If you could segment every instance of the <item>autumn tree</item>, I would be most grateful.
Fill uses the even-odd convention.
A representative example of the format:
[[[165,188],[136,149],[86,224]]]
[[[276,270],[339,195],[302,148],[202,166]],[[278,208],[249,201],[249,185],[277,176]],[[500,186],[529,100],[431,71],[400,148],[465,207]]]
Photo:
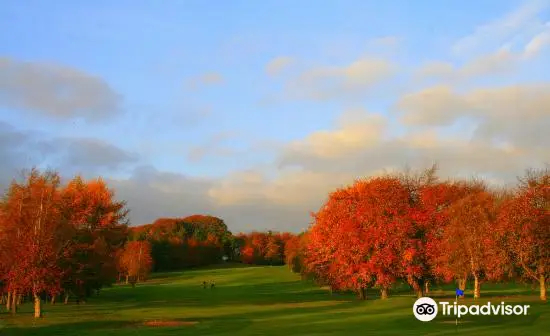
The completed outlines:
[[[120,263],[122,268],[133,283],[146,280],[152,268],[153,260],[151,256],[151,246],[149,242],[145,241],[129,241],[126,245],[120,257],[121,259]]]
[[[87,181],[78,176],[70,181],[61,192],[59,207],[61,211],[61,220],[65,225],[66,231],[63,238],[63,249],[59,253],[63,253],[62,264],[64,270],[63,283],[67,301],[69,293],[73,293],[77,295],[79,302],[93,291],[113,283],[117,276],[116,250],[122,247],[127,237],[127,211],[125,202],[117,201],[113,192],[101,178]]]
[[[232,243],[235,248],[239,249],[239,260],[244,263],[253,264],[261,264],[280,265],[285,263],[285,243],[295,235],[287,232],[275,232],[271,231],[265,232],[258,232],[254,231],[246,234],[242,233],[235,236]]]
[[[439,210],[440,203],[435,206],[433,200],[433,196],[445,188],[448,184],[439,182],[437,172],[438,166],[435,164],[428,168],[419,172],[414,172],[408,169],[401,173],[397,173],[396,176],[401,182],[409,194],[409,214],[408,219],[412,225],[409,237],[406,237],[408,246],[404,252],[401,261],[404,273],[403,277],[416,292],[418,297],[424,296],[424,293],[429,291],[430,282],[434,280],[432,267],[431,269],[426,249],[430,242],[431,235],[430,234],[437,226],[435,212]]]
[[[279,265],[283,263],[284,253],[284,243],[282,238],[280,234],[271,232],[268,232],[267,239],[265,255],[265,259],[272,265]]]
[[[372,286],[380,289],[382,298],[386,298],[390,287],[404,274],[403,257],[411,247],[410,237],[414,229],[409,218],[410,212],[409,193],[397,177],[386,176],[357,181],[354,185],[331,193],[327,202],[315,216],[315,222],[311,229],[306,255],[310,270],[316,272],[334,287],[357,290],[360,298],[364,298],[366,289]]]
[[[458,279],[471,277],[474,281],[474,298],[480,298],[480,287],[482,279],[497,279],[501,274],[502,269],[501,265],[502,261],[496,258],[496,251],[499,247],[496,242],[496,238],[494,228],[496,224],[496,217],[495,200],[492,194],[481,186],[473,186],[469,189],[467,184],[464,189],[468,190],[466,195],[450,204],[443,215],[445,223],[440,228],[438,234],[434,237],[432,253],[434,268],[437,273],[447,279],[458,278]]]
[[[546,301],[547,297],[546,289],[548,280],[550,276],[550,173],[548,168],[543,170],[529,170],[524,177],[520,180],[520,184],[514,197],[504,202],[500,210],[498,220],[498,232],[504,246],[504,250],[508,252],[508,258],[519,270],[523,278],[539,283],[540,289],[540,299]]]
[[[304,264],[304,249],[306,245],[307,233],[302,233],[299,235],[293,235],[288,238],[285,242],[284,250],[285,254],[285,262],[291,271],[295,273],[302,273],[305,271]]]
[[[9,235],[10,256],[13,260],[5,277],[8,289],[12,294],[12,309],[16,309],[15,298],[20,295],[31,292],[34,302],[34,317],[42,317],[41,298],[42,293],[57,293],[60,287],[60,278],[62,271],[59,267],[58,258],[59,242],[56,238],[62,230],[58,207],[60,178],[57,173],[51,172],[42,173],[33,168],[25,177],[25,183],[13,182],[7,192],[2,204],[2,232]]]
[[[330,235],[329,233],[333,227],[334,221],[327,221],[325,217],[329,213],[323,212],[312,214],[315,223],[308,232],[308,238],[303,250],[303,261],[302,274],[313,280],[320,286],[328,286],[331,293],[335,290],[344,289],[349,289],[357,292],[360,298],[366,298],[366,286],[362,287],[360,283],[352,284],[345,284],[338,275],[340,265],[339,260],[333,258],[336,249],[336,245],[334,240],[329,239]],[[328,206],[324,209],[329,210]]]
[[[147,240],[151,245],[155,271],[180,269],[184,268],[211,264],[220,262],[224,253],[230,257],[234,257],[232,236],[223,220],[217,217],[206,215],[193,215],[182,218],[159,218],[152,223],[131,228],[129,239],[138,241]]]

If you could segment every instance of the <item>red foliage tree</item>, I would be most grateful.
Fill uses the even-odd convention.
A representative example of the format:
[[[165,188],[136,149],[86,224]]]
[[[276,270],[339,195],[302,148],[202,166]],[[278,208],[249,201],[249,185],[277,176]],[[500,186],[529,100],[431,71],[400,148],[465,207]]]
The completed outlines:
[[[151,256],[151,244],[146,241],[129,241],[124,248],[124,249],[120,256],[120,267],[130,279],[132,283],[138,282],[146,280],[152,268],[153,260]]]
[[[61,192],[60,208],[66,229],[63,239],[63,257],[62,266],[64,271],[63,282],[67,303],[69,292],[76,294],[79,302],[91,294],[91,290],[98,290],[103,286],[112,283],[116,278],[117,271],[116,258],[116,250],[122,247],[127,236],[127,212],[124,202],[116,201],[113,192],[102,179],[86,181],[77,176],[69,182]]]
[[[8,271],[4,276],[5,281],[13,299],[22,294],[31,293],[34,299],[34,317],[42,317],[40,294],[45,293],[56,293],[60,287],[61,270],[58,266],[58,242],[56,238],[61,230],[61,224],[57,205],[59,198],[59,176],[52,172],[41,173],[34,169],[27,175],[24,185],[13,182],[2,204],[2,232],[7,235],[10,257],[13,258]],[[16,310],[16,304],[12,303],[12,309]]]
[[[67,281],[69,278],[74,287],[82,286],[88,289],[98,289],[116,275],[116,269],[114,261],[114,250],[126,240],[125,225],[119,225],[121,220],[125,216],[124,203],[111,201],[112,194],[101,180],[85,183],[79,178],[74,179],[64,188],[60,189],[60,179],[57,173],[51,172],[42,173],[34,169],[25,178],[25,183],[13,182],[1,203],[0,210],[0,237],[6,244],[1,247],[0,266],[5,269],[0,275],[12,301],[10,306],[14,312],[17,306],[14,302],[23,295],[31,294],[34,298],[35,310],[35,317],[41,317],[41,297],[45,294],[52,297],[52,303],[62,288],[67,290]]]
[[[454,278],[460,278],[465,279],[470,276],[474,279],[474,298],[480,298],[480,285],[483,278],[496,279],[501,275],[501,266],[502,260],[495,258],[498,247],[494,229],[496,216],[495,199],[488,191],[470,190],[466,196],[455,201],[444,211],[445,223],[434,237],[432,252],[432,259],[435,272],[448,280]]]
[[[253,247],[249,245],[246,245],[242,248],[241,253],[241,260],[243,263],[250,264],[254,264],[256,261],[255,255],[255,251]]]
[[[257,232],[256,231],[246,234],[241,233],[234,237],[234,243],[239,245],[240,253],[240,258],[243,263],[254,264],[261,264],[280,265],[285,263],[285,242],[294,236],[290,233],[282,233],[269,231],[267,232]]]
[[[518,268],[523,278],[539,283],[541,300],[547,301],[546,286],[550,276],[550,174],[547,168],[546,170],[528,172],[515,196],[504,202],[499,213],[498,221],[499,227],[498,232],[509,258]]]
[[[283,260],[284,256],[284,243],[282,239],[280,234],[276,233],[269,232],[267,236],[267,241],[266,245],[265,258],[269,263],[273,265],[281,264],[285,261]]]
[[[292,272],[297,273],[305,273],[304,262],[304,251],[306,244],[307,234],[304,233],[299,235],[293,235],[286,239],[284,248],[285,256],[285,262]]]
[[[224,254],[233,256],[231,244],[231,235],[222,219],[207,215],[194,215],[183,218],[160,218],[149,224],[130,228],[130,240],[148,240],[152,246],[152,254],[156,271],[163,270],[170,270],[216,263],[220,262]]]
[[[361,298],[365,297],[366,288],[374,286],[380,289],[383,298],[387,297],[389,287],[404,273],[402,258],[411,248],[410,237],[414,231],[410,219],[409,192],[396,177],[381,177],[356,182],[353,186],[333,192],[328,201],[315,216],[315,222],[311,230],[306,256],[310,270],[318,274],[333,287],[357,290]]]

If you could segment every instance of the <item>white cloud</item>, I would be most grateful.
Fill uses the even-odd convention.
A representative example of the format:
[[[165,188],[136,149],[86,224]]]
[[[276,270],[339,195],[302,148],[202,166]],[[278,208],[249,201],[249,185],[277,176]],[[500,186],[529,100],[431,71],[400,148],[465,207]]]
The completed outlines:
[[[295,63],[295,59],[291,57],[285,56],[280,56],[273,59],[266,65],[266,69],[265,70],[268,75],[272,76],[276,76],[280,74],[286,70],[292,65]]]
[[[536,0],[526,2],[517,9],[498,19],[480,26],[475,29],[473,33],[457,40],[451,47],[453,57],[446,61],[436,60],[428,61],[415,70],[415,79],[433,79],[450,84],[464,84],[469,83],[476,79],[510,75],[519,69],[529,61],[539,56],[550,43],[550,22],[546,22],[541,19],[541,13],[550,6],[550,0]]]
[[[319,172],[302,169],[285,168],[278,171],[276,178],[268,178],[265,173],[257,170],[251,170],[234,173],[222,179],[208,191],[208,195],[220,206],[233,206],[241,204],[255,204],[262,203],[267,206],[284,207],[302,209],[304,216],[310,211],[316,210],[319,205],[319,201],[326,197],[327,191],[353,181],[347,173],[337,174],[320,171]]]
[[[259,170],[237,173],[226,177],[212,187],[209,195],[218,202],[227,206],[247,204],[253,200],[291,209],[299,206],[305,211],[318,209],[329,192],[356,179],[385,171],[399,170],[405,167],[424,168],[435,162],[439,164],[441,178],[482,176],[492,183],[514,183],[516,176],[521,174],[526,167],[538,167],[545,162],[550,162],[550,153],[546,150],[550,139],[550,86],[546,84],[518,86],[478,88],[464,93],[455,92],[451,87],[441,86],[404,96],[398,107],[408,111],[407,127],[403,135],[393,136],[386,119],[359,109],[344,113],[332,129],[314,132],[296,141],[291,142],[282,150],[278,159],[279,169],[272,178]],[[462,118],[469,118],[474,126],[474,132],[456,131],[454,123]]]
[[[533,37],[525,47],[524,52],[524,57],[531,58],[541,53],[541,51],[549,45],[550,45],[550,22],[547,22],[544,27],[542,31]]]
[[[483,48],[488,45],[492,46],[496,44],[501,45],[507,43],[517,35],[526,30],[532,29],[532,25],[541,25],[538,18],[542,11],[546,9],[550,4],[548,0],[534,0],[527,1],[520,7],[493,21],[479,26],[470,34],[461,38],[453,45],[452,49],[455,54],[462,55],[469,54]]]
[[[449,86],[436,86],[417,92],[407,94],[400,98],[397,104],[397,109],[403,111],[402,121],[408,125],[414,125],[418,124],[427,125],[448,125],[454,122],[457,117],[462,113],[469,112],[470,105],[460,97],[457,96]]]
[[[257,230],[277,230],[297,232],[307,227],[309,222],[309,214],[303,204],[274,203],[272,198],[261,196],[270,194],[260,187],[256,193],[252,187],[258,184],[257,180],[262,178],[253,172],[246,172],[238,173],[236,178],[222,181],[215,179],[200,179],[177,173],[161,172],[151,167],[142,167],[135,170],[132,176],[127,179],[112,179],[108,181],[110,186],[115,187],[117,198],[126,200],[131,211],[130,216],[134,225],[149,223],[160,217],[179,217],[194,214],[208,214],[222,218],[233,232]],[[232,196],[230,192],[238,192]],[[236,191],[233,186],[238,188]]]
[[[477,78],[501,76],[513,74],[520,66],[521,64],[539,55],[550,42],[550,30],[541,32],[530,40],[521,51],[517,52],[512,51],[509,46],[505,46],[492,53],[481,55],[475,58],[471,59],[459,66],[454,64],[449,61],[434,61],[428,62],[419,67],[415,72],[416,78],[430,78],[449,83],[464,83]]]
[[[450,125],[460,118],[467,117],[475,120],[478,124],[475,135],[488,141],[504,140],[527,147],[536,148],[550,142],[550,133],[544,130],[550,128],[550,84],[532,84],[500,87],[480,88],[461,94],[454,92],[448,88],[440,87],[429,88],[403,97],[396,106],[401,112],[402,120],[409,125]]]
[[[308,223],[303,222],[308,211],[316,211],[320,207],[330,191],[353,182],[357,178],[398,170],[408,166],[418,169],[427,167],[436,161],[441,169],[440,174],[443,178],[450,177],[462,177],[485,176],[492,181],[514,182],[516,176],[529,166],[536,166],[550,159],[549,154],[511,139],[506,142],[494,143],[489,139],[463,136],[452,137],[434,129],[430,128],[423,131],[412,131],[398,137],[391,137],[388,132],[379,136],[381,140],[362,146],[350,145],[346,142],[340,143],[340,152],[328,156],[326,151],[318,151],[326,145],[326,139],[309,135],[299,143],[306,144],[296,153],[295,143],[291,143],[281,154],[279,160],[281,165],[275,176],[270,177],[262,170],[252,170],[235,173],[225,177],[212,185],[208,194],[215,203],[226,208],[241,206],[257,206],[261,204],[279,209],[284,213],[293,212],[297,215],[295,223],[301,218],[302,227],[306,227]],[[355,131],[341,124],[328,133],[340,137],[354,137]],[[533,131],[527,127],[523,131]],[[516,125],[522,130],[522,125]]]
[[[386,121],[382,116],[368,113],[361,109],[348,111],[343,114],[338,123],[338,128],[334,130],[317,131],[309,135],[303,140],[295,141],[289,144],[287,151],[295,156],[305,152],[314,154],[321,157],[334,158],[344,155],[349,152],[368,147],[375,144],[380,141],[386,127]]]
[[[340,98],[348,98],[355,95],[364,95],[376,85],[381,83],[395,75],[396,65],[386,59],[372,58],[362,58],[345,65],[338,66],[334,65],[328,66],[319,66],[313,67],[301,72],[286,83],[285,93],[288,97],[296,99],[325,100]]]

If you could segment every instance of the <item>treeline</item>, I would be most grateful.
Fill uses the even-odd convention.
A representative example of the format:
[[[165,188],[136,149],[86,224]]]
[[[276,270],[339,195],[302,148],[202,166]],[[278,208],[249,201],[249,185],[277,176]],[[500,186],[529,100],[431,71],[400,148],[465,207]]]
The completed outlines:
[[[291,233],[267,232],[240,233],[234,236],[229,230],[223,220],[217,217],[206,215],[194,215],[183,218],[159,218],[154,223],[129,228],[129,241],[145,241],[150,244],[154,271],[163,271],[176,270],[219,263],[225,261],[238,262],[261,265],[281,265],[285,263],[285,243],[293,236]]]
[[[440,181],[436,175],[436,166],[420,174],[402,174],[374,177],[357,181],[352,185],[330,193],[327,201],[314,216],[313,224],[306,233],[288,241],[286,245],[286,259],[291,269],[333,290],[355,291],[361,299],[366,299],[368,288],[379,290],[382,298],[388,297],[390,290],[399,282],[406,282],[421,296],[428,292],[431,284],[457,281],[459,288],[464,289],[468,281],[472,281],[474,298],[480,298],[483,281],[526,281],[540,286],[540,300],[547,300],[546,290],[550,273],[550,175],[548,169],[528,171],[513,190],[490,190],[482,180],[464,181]]]
[[[192,267],[208,265],[221,262],[224,255],[229,259],[234,259],[235,255],[234,241],[231,233],[222,219],[213,216],[203,215],[195,215],[183,218],[161,218],[150,224],[143,225],[130,228],[129,240],[136,241],[147,241],[150,245],[154,271],[165,271],[182,269]]]
[[[267,265],[284,265],[286,258],[286,250],[285,252],[286,243],[295,236],[291,233],[285,232],[282,233],[269,231],[267,232],[253,232],[246,234],[242,233],[234,237],[236,247],[238,247],[239,255],[236,260],[246,264]]]

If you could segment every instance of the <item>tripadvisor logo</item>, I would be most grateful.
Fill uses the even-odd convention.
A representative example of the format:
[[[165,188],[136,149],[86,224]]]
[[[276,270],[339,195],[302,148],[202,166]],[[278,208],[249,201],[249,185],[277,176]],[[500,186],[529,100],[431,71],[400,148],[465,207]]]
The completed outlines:
[[[417,299],[413,306],[413,312],[416,318],[421,321],[426,322],[433,320],[437,315],[438,311],[438,307],[436,302],[432,299],[428,297],[424,297]]]
[[[485,305],[468,305],[446,302],[439,302],[442,314],[444,315],[460,317],[466,315],[527,315],[530,305],[507,305],[503,302],[495,305],[488,301]],[[416,318],[421,321],[426,322],[433,320],[438,315],[438,304],[432,299],[428,297],[421,297],[413,304],[413,313]]]

